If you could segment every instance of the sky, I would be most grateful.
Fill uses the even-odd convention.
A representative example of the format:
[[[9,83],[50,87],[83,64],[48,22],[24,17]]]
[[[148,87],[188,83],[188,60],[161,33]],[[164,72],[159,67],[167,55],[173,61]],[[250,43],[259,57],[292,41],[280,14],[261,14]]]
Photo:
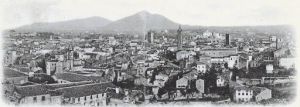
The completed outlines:
[[[182,24],[210,26],[233,26],[256,25],[266,25],[289,24],[297,22],[299,12],[296,10],[299,10],[297,0],[1,0],[0,9],[1,7],[1,16],[2,28],[10,28],[38,22],[52,22],[75,19],[84,18],[94,16],[100,16],[113,21],[126,17],[141,11],[146,11],[153,13],[160,14],[175,22]]]

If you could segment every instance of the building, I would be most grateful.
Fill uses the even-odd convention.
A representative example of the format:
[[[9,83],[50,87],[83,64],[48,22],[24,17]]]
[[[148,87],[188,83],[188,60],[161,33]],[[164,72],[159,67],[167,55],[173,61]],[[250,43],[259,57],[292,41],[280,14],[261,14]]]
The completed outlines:
[[[206,49],[202,49],[200,52],[200,54],[201,54],[211,57],[223,57],[232,55],[236,55],[238,51],[237,52],[237,48],[210,48]]]
[[[286,58],[280,58],[279,61],[279,66],[282,67],[286,68],[287,69],[291,68],[295,68],[296,58],[288,57]]]
[[[147,36],[146,34],[146,39],[148,43],[154,43],[154,32],[152,31],[148,31]]]
[[[267,74],[272,73],[273,73],[273,69],[274,69],[272,64],[268,64],[267,66],[266,64],[266,73],[269,73]]]
[[[111,45],[117,45],[117,39],[116,41],[115,37],[110,37],[108,38],[109,42],[108,44]]]
[[[177,37],[176,35],[177,44],[177,49],[180,50],[182,49],[183,38],[181,34],[182,30],[180,25],[177,31]]]
[[[176,81],[176,88],[183,89],[187,88],[189,84],[187,83],[189,83],[189,79],[185,77],[183,77],[179,79]]]
[[[82,105],[89,106],[95,106],[108,105],[109,101],[110,101],[109,99],[114,96],[120,94],[120,89],[116,87],[116,86],[109,82],[105,83],[88,84],[75,86],[69,87],[58,88],[57,91],[62,92],[63,94],[64,101],[68,104]],[[107,91],[111,89],[116,91],[110,93]]]
[[[224,78],[220,76],[218,76],[216,82],[217,85],[215,86],[220,87],[224,87],[225,85],[225,80],[226,82],[225,78]]]
[[[248,102],[252,100],[253,94],[253,90],[251,90],[251,88],[244,86],[236,86],[238,87],[234,87],[233,100],[233,101],[238,102]]]
[[[272,98],[272,91],[270,89],[263,87],[253,87],[252,90],[253,88],[254,100],[255,101],[260,101]]]
[[[192,58],[195,54],[196,56],[196,53],[192,51],[180,51],[176,53],[176,59],[179,60],[187,58]]]
[[[13,84],[22,84],[28,82],[28,75],[21,73],[12,69],[8,68],[5,67],[3,72],[4,72],[3,78],[4,76],[4,82],[10,83]]]
[[[7,51],[7,53],[5,55],[4,60],[4,64],[5,66],[12,65],[15,63],[17,56],[17,52],[15,51]]]
[[[54,60],[50,60],[52,61],[47,61],[46,64],[46,71],[47,75],[52,75],[56,73],[62,73],[63,71],[63,62],[62,61]]]
[[[203,79],[199,79],[197,80],[196,81],[196,87],[200,94],[204,94],[205,85],[204,84],[204,80]]]
[[[230,46],[230,35],[229,34],[225,34],[225,46]]]
[[[203,73],[207,73],[206,72],[208,68],[208,67],[205,63],[201,62],[197,62],[197,65],[196,66],[197,72]]]
[[[38,85],[20,86],[15,87],[13,97],[12,95],[11,100],[17,104],[62,104],[62,94],[54,91],[50,91],[48,90],[46,85],[44,84],[40,84]]]

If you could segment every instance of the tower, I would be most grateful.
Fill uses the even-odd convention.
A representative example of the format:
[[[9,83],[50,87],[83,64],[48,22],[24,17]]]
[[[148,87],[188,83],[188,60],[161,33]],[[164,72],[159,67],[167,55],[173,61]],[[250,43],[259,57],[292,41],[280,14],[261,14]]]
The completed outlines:
[[[225,34],[225,46],[230,46],[230,35],[229,34]]]
[[[153,43],[154,41],[154,32],[150,30],[147,34],[146,37],[147,42],[149,43]]]
[[[179,25],[179,27],[177,31],[177,46],[178,50],[182,49],[182,38],[181,31],[182,33],[181,25]]]

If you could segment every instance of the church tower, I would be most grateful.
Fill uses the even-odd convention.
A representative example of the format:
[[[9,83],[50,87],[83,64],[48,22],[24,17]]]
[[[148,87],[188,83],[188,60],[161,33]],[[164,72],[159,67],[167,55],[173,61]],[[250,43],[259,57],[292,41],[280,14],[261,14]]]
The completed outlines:
[[[182,32],[181,25],[179,25],[179,27],[177,31],[177,46],[178,50],[181,50],[182,48],[182,38],[183,40],[181,33]]]

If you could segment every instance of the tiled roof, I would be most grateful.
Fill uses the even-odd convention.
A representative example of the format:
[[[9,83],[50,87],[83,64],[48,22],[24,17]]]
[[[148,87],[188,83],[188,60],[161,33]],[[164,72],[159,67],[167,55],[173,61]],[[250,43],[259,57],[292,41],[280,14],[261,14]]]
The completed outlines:
[[[24,74],[16,71],[8,68],[4,68],[4,77],[6,78],[19,77],[24,76],[28,76]]]
[[[33,96],[40,95],[49,94],[45,85],[32,85],[28,86],[20,86],[16,87],[16,92],[22,95],[23,96]]]
[[[113,83],[109,82],[107,83],[100,83],[92,84],[82,85],[70,87],[63,88],[57,89],[57,91],[62,92],[65,97],[77,97],[88,96],[96,94],[98,94],[106,92],[106,89],[109,88],[116,88],[116,87]]]
[[[104,82],[105,82],[109,81],[105,78],[100,76],[84,76],[79,74],[69,73],[60,73],[55,75],[57,79],[60,79],[72,82],[76,82],[87,81]]]
[[[72,82],[88,81],[90,81],[90,79],[88,77],[77,74],[71,73],[58,73],[60,74],[55,74],[56,78],[59,79],[60,79]]]

